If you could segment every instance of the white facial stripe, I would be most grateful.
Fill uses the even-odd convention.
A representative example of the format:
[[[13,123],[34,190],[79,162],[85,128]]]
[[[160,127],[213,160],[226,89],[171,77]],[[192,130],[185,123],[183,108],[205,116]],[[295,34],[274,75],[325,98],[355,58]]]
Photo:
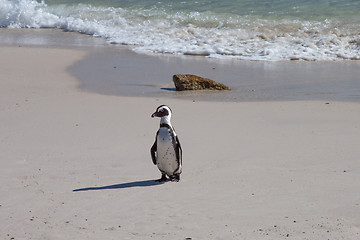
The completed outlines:
[[[166,110],[170,113],[171,113],[171,109],[170,108],[166,106],[163,106],[161,107],[156,111],[160,112],[164,110]]]

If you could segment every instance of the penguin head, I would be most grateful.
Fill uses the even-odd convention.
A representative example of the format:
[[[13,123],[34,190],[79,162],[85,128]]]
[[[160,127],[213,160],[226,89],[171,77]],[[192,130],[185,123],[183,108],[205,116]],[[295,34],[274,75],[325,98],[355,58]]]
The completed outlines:
[[[167,115],[170,119],[172,111],[171,110],[168,106],[164,105],[160,105],[156,110],[151,116],[152,117],[167,117]]]

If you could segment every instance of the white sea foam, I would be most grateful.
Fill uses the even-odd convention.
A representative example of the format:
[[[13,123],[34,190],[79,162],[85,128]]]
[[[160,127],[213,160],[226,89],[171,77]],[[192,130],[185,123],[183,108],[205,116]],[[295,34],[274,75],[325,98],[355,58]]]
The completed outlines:
[[[147,9],[127,9],[111,7],[104,7],[81,4],[73,5],[47,5],[44,1],[40,2],[28,0],[0,0],[0,26],[12,28],[58,28],[106,38],[110,42],[131,45],[135,51],[180,54],[203,55],[216,58],[232,58],[250,60],[264,60],[268,61],[285,60],[329,60],[360,59],[360,38],[357,20],[344,22],[339,20],[333,21],[263,20],[257,19],[250,16],[241,16],[226,14],[214,14],[210,12],[181,12],[171,13],[159,8]]]

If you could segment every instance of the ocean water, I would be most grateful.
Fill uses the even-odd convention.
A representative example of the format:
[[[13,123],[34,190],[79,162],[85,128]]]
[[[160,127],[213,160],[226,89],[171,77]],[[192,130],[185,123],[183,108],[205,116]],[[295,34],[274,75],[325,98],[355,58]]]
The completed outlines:
[[[334,61],[349,60],[360,60],[360,0],[197,0],[182,0],[178,1],[162,0],[40,0],[0,0],[0,27],[9,28],[57,28],[104,38],[110,43],[130,45],[131,50],[148,53],[162,53],[188,55],[201,55],[213,58],[230,58],[246,60],[268,61],[291,60],[329,60]]]

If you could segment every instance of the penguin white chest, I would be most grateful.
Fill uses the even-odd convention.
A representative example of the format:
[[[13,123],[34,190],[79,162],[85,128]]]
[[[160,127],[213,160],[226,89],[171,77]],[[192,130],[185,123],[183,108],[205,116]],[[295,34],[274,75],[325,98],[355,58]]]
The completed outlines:
[[[178,162],[176,158],[176,155],[173,137],[170,133],[169,129],[163,127],[159,129],[159,132],[157,136],[157,165],[160,170],[167,173],[167,174],[172,175],[177,168],[178,170]]]

